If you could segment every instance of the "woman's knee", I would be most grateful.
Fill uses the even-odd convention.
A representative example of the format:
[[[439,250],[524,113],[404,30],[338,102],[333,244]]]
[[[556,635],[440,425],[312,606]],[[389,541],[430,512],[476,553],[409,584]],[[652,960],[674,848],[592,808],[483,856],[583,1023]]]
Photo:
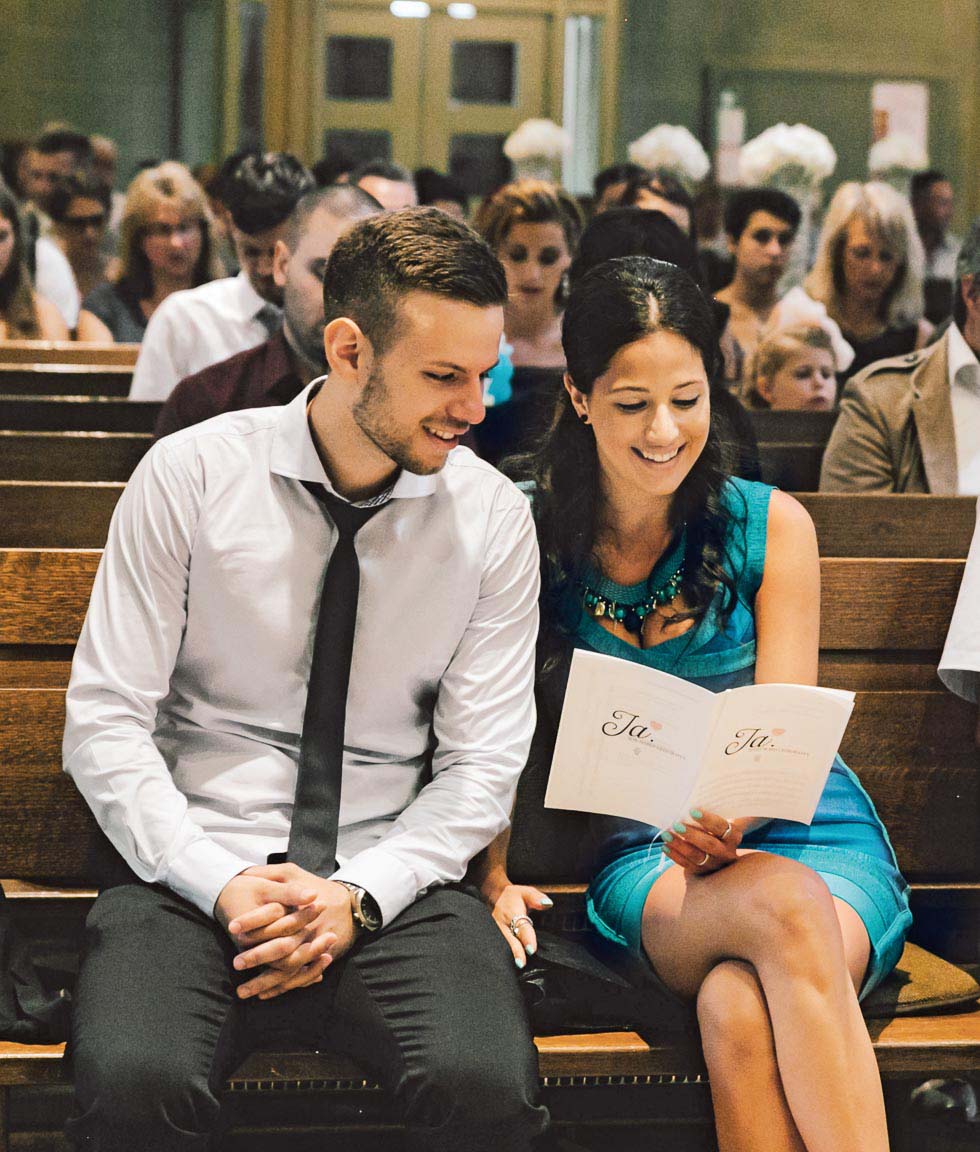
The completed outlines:
[[[764,994],[753,965],[740,961],[722,961],[710,970],[699,990],[696,1003],[698,1022],[706,1057],[710,1063],[720,1056],[738,1066],[761,1057],[769,1058],[774,1050],[770,1020]]]

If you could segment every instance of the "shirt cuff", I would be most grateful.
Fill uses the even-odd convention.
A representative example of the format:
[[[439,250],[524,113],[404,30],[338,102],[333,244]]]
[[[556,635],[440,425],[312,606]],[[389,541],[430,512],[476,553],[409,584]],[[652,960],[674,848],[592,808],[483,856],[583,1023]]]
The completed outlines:
[[[382,923],[386,926],[417,898],[419,892],[414,874],[395,857],[376,847],[372,847],[350,858],[330,879],[352,883],[362,888],[377,901],[382,917]]]
[[[209,917],[214,917],[214,906],[225,885],[234,877],[253,865],[253,861],[246,860],[238,857],[205,836],[201,836],[188,845],[171,864],[164,882],[177,894],[195,905]]]

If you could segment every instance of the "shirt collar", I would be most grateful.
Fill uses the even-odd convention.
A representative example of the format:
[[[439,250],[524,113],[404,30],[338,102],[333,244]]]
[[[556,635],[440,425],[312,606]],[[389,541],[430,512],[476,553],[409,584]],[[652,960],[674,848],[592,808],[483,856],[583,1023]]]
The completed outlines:
[[[241,312],[244,317],[251,318],[255,317],[268,303],[253,287],[246,273],[243,269],[235,276],[238,300],[241,308]]]
[[[948,361],[948,376],[950,389],[958,382],[964,385],[980,386],[980,381],[977,381],[978,359],[970,347],[956,324],[951,322],[948,331],[947,351]]]
[[[281,409],[272,447],[270,469],[275,474],[294,479],[321,483],[331,491],[335,491],[323,467],[313,441],[306,410],[311,398],[328,377],[324,376],[313,381],[290,402]],[[437,490],[438,476],[434,474],[424,476],[401,470],[386,496],[392,498],[411,498],[431,495]]]

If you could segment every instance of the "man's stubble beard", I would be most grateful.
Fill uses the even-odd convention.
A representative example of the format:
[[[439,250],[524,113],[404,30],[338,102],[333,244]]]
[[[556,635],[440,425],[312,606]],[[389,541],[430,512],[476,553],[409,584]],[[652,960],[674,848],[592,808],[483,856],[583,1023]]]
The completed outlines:
[[[445,460],[435,464],[422,460],[412,451],[411,446],[393,434],[385,417],[388,406],[388,388],[376,363],[372,369],[361,395],[352,409],[352,416],[363,434],[401,469],[419,475],[433,474],[442,470]]]

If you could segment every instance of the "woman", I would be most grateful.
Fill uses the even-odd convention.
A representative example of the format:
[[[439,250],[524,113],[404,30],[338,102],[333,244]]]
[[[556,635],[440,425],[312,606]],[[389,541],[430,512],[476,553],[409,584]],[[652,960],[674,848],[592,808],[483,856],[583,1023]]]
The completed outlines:
[[[108,260],[101,250],[107,227],[111,205],[111,191],[92,175],[77,172],[60,183],[52,194],[50,205],[54,239],[70,263],[82,300],[107,280]]]
[[[170,160],[139,173],[130,185],[120,229],[120,272],[115,282],[102,285],[84,299],[78,327],[78,340],[132,343],[141,342],[149,318],[162,301],[173,292],[202,284],[223,275],[213,233],[213,221],[205,193],[182,164]]]
[[[474,430],[481,453],[494,462],[533,436],[547,418],[560,385],[565,362],[561,341],[561,319],[568,288],[567,274],[582,229],[583,217],[576,201],[560,187],[540,180],[524,179],[506,185],[483,201],[474,223],[504,265],[509,290],[504,327],[507,354],[514,371],[509,383],[511,400],[488,409],[485,421]]]
[[[600,264],[574,286],[562,330],[568,365],[565,394],[548,443],[528,467],[543,558],[541,712],[559,710],[571,649],[578,646],[651,666],[718,690],[754,681],[814,684],[817,677],[819,574],[815,529],[805,511],[787,494],[722,474],[710,421],[709,384],[716,370],[716,337],[708,305],[690,277],[672,266],[640,257]],[[875,1057],[857,1000],[890,972],[901,951],[910,919],[904,882],[871,802],[852,773],[837,758],[811,826],[703,811],[664,832],[633,821],[599,818],[600,857],[586,905],[595,930],[667,991],[696,1006],[712,1092],[720,1150],[885,1150],[885,1116]],[[499,840],[484,873],[483,890],[520,966],[534,938],[526,909],[545,906],[537,890],[508,884]],[[634,608],[625,619],[584,607],[600,598],[604,606]]]
[[[824,305],[856,353],[849,370],[852,376],[876,360],[905,354],[925,345],[933,328],[925,321],[923,287],[924,253],[908,200],[887,184],[847,182],[839,187],[830,204],[819,237],[816,262],[803,284],[810,296]]]
[[[4,185],[0,184],[0,341],[25,340],[67,340],[69,336],[68,328],[57,309],[52,303],[33,291],[24,258],[24,239],[17,201]]]
[[[752,407],[785,410],[829,411],[835,408],[837,401],[836,363],[832,338],[828,331],[816,324],[800,324],[778,329],[762,339],[753,361],[752,375],[753,383],[747,399]]]

